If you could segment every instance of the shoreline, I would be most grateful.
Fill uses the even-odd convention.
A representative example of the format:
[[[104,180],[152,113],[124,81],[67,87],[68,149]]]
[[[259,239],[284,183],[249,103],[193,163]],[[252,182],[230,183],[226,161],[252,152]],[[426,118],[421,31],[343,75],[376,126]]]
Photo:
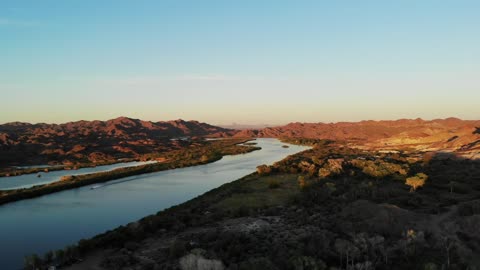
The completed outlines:
[[[450,236],[455,244],[465,246],[476,237],[475,227],[461,227],[461,224],[470,223],[473,216],[478,215],[478,186],[475,180],[480,170],[476,170],[470,175],[458,179],[454,187],[450,180],[458,171],[469,172],[478,164],[475,160],[444,159],[440,156],[433,158],[427,163],[418,160],[412,163],[408,159],[409,154],[368,152],[325,141],[302,139],[295,142],[318,146],[290,156],[270,166],[271,171],[266,172],[258,171],[223,185],[185,202],[79,242],[64,249],[71,255],[58,260],[46,260],[44,264],[57,263],[67,269],[103,269],[144,267],[148,269],[176,269],[188,260],[206,261],[234,269],[249,269],[241,266],[260,266],[271,265],[273,270],[286,265],[292,268],[306,261],[319,269],[339,269],[344,266],[345,246],[358,251],[359,264],[369,265],[372,248],[376,254],[387,254],[388,259],[376,261],[380,269],[403,269],[413,266],[438,268],[445,264],[445,250],[436,244]],[[455,252],[451,262],[462,269],[478,265],[476,259],[468,255],[476,251],[474,246],[464,253]],[[411,261],[405,261],[405,242],[409,239],[404,230],[411,234],[420,235],[422,242],[414,242],[419,254]],[[412,192],[408,181],[423,172],[428,180]],[[437,224],[446,218],[457,226],[442,228]],[[429,241],[424,241],[423,235],[432,225],[440,230],[430,231]],[[454,239],[459,230],[466,239]],[[364,245],[375,240],[380,244]],[[293,245],[301,240],[306,245]],[[250,262],[251,257],[263,259]],[[474,187],[466,190],[466,185]],[[357,228],[352,235],[352,228]]]
[[[59,180],[52,183],[27,188],[10,190],[0,190],[0,206],[9,203],[41,196],[98,183],[102,183],[127,177],[157,172],[181,168],[203,165],[217,161],[228,155],[245,154],[262,149],[258,147],[244,146],[240,145],[253,139],[233,139],[228,141],[216,141],[211,144],[199,147],[182,149],[165,153],[166,156],[171,156],[168,162],[147,164],[133,167],[118,168],[110,171],[78,175],[70,175],[64,176]]]
[[[13,169],[9,171],[0,172],[0,178],[6,177],[5,178],[18,176],[46,172],[51,172],[55,171],[68,170],[75,171],[79,169],[86,168],[92,168],[100,166],[105,166],[118,164],[122,163],[135,162],[150,161],[148,160],[144,160],[140,158],[122,158],[121,160],[101,162],[99,163],[84,163],[72,165],[63,165],[65,164],[57,165],[50,165],[42,167],[38,166],[38,167],[33,166],[32,168],[23,168],[15,166],[10,166],[17,169]]]
[[[11,166],[0,168],[0,178],[5,178],[18,176],[32,174],[53,172],[54,171],[69,170],[74,171],[85,168],[94,168],[100,166],[105,166],[133,162],[139,162],[154,161],[158,158],[154,157],[150,157],[156,153],[148,153],[143,156],[137,157],[129,157],[121,158],[94,163],[95,162],[85,163],[68,164],[40,165],[33,165],[23,164],[26,166]],[[246,138],[232,138],[221,138],[215,139],[207,138],[202,142],[206,142],[207,144],[202,146],[208,146],[208,143],[213,143],[221,141],[226,142],[226,141],[245,140]],[[181,151],[193,146],[191,145],[186,148],[166,151],[169,152]],[[242,144],[250,141],[255,140],[255,138],[251,138],[247,140],[236,144]]]

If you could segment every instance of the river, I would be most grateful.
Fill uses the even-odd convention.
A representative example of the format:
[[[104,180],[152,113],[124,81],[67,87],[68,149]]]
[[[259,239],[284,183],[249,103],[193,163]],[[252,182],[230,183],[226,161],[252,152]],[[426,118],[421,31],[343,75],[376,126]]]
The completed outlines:
[[[135,162],[129,162],[119,163],[94,167],[89,167],[83,168],[76,170],[66,170],[52,171],[47,173],[43,172],[32,174],[26,174],[17,176],[5,177],[0,177],[0,190],[7,190],[24,188],[28,188],[33,186],[51,183],[60,180],[61,176],[72,175],[77,175],[109,171],[120,168],[137,166],[156,162],[154,161],[139,162],[133,161]],[[36,169],[38,166],[35,166]]]
[[[137,220],[141,218],[189,200],[210,190],[254,172],[258,165],[271,164],[284,158],[289,155],[308,149],[307,147],[291,145],[287,148],[282,148],[283,143],[275,139],[257,139],[257,144],[263,149],[242,155],[226,156],[216,162],[205,165],[165,171],[124,178],[105,183],[68,190],[35,198],[7,204],[0,207],[0,261],[1,269],[21,269],[24,256],[32,253],[43,254],[49,250],[58,249],[74,243],[84,238],[89,238],[93,236]]]

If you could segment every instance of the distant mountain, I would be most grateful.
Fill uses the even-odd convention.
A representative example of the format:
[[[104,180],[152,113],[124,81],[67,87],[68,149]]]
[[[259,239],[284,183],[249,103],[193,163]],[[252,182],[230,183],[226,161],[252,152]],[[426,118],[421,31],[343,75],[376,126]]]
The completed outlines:
[[[358,148],[382,150],[413,149],[427,151],[455,151],[466,157],[480,158],[480,121],[467,121],[455,118],[439,119],[428,121],[420,119],[404,119],[393,121],[371,121],[328,123],[291,123],[285,126],[238,130],[228,129],[194,121],[179,120],[154,122],[122,117],[106,121],[80,121],[61,124],[34,124],[15,122],[0,125],[0,167],[28,165],[53,164],[66,164],[113,161],[122,158],[138,158],[143,155],[176,149],[187,146],[191,142],[171,139],[187,137],[275,137],[329,139],[339,141]]]
[[[256,125],[240,124],[232,124],[230,125],[219,125],[223,128],[237,130],[256,129],[262,129],[275,126],[276,125],[260,124]]]
[[[410,119],[404,119],[393,121],[372,121],[350,122],[328,123],[291,123],[285,126],[257,129],[244,130],[237,132],[236,137],[276,137],[307,138],[340,140],[345,141],[350,144],[371,149],[388,149],[411,148],[418,150],[442,150],[457,151],[467,155],[470,154],[478,155],[480,151],[480,121],[468,121],[455,118],[450,118],[446,119],[439,119],[428,121],[420,119],[408,120]]]
[[[17,165],[42,164],[54,161],[58,163],[85,162],[98,162],[121,158],[137,157],[143,154],[179,148],[188,142],[177,140],[170,140],[178,137],[219,136],[226,136],[231,135],[231,130],[195,121],[187,121],[181,120],[154,122],[145,121],[123,117],[106,121],[81,121],[62,124],[33,124],[16,122],[0,125],[0,166]]]

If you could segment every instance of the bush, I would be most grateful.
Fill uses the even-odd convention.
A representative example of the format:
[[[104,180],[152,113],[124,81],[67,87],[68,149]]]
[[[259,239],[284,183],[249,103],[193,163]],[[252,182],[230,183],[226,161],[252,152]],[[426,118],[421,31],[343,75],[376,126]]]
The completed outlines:
[[[257,167],[257,173],[260,175],[269,175],[272,171],[272,169],[267,165],[262,165]]]
[[[422,187],[425,183],[428,178],[428,177],[426,174],[422,173],[418,173],[413,177],[407,178],[405,184],[411,187],[411,192],[415,192],[418,187]]]

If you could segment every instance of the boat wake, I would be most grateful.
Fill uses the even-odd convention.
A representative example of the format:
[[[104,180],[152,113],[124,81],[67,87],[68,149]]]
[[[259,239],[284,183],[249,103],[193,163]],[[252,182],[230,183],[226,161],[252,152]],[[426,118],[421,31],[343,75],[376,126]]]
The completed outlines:
[[[117,180],[103,184],[97,185],[93,185],[95,186],[90,187],[90,190],[93,190],[106,187],[109,186],[123,183],[137,180],[143,177],[134,177],[136,178],[129,179]]]

